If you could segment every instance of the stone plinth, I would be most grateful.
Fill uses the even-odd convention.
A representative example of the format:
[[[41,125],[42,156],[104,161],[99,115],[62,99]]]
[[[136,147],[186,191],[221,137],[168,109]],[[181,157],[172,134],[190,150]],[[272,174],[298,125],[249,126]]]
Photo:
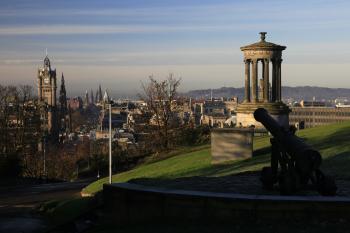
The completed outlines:
[[[281,102],[269,103],[262,103],[259,102],[255,103],[244,103],[240,104],[237,108],[237,126],[240,127],[249,127],[253,125],[254,125],[254,127],[259,129],[264,127],[261,123],[256,121],[253,115],[254,111],[258,108],[265,108],[274,119],[283,127],[287,129],[289,128],[289,115],[290,109],[285,104]]]
[[[220,129],[213,129],[211,132],[211,145],[212,163],[215,164],[241,159],[251,158],[253,151],[253,129],[247,128],[222,128]]]

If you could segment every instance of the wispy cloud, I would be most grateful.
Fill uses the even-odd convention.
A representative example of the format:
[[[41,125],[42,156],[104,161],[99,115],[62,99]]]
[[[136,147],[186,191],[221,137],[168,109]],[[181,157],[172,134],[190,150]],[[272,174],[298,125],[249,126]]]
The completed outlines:
[[[64,35],[71,34],[69,35],[80,34],[114,34],[137,33],[146,33],[163,32],[186,31],[194,31],[192,30],[201,31],[224,30],[230,29],[230,26],[157,26],[135,25],[99,25],[95,26],[83,25],[33,25],[31,26],[22,26],[4,27],[0,27],[0,35]]]
[[[85,56],[80,53],[65,51],[55,53],[55,57],[51,60],[53,65],[62,64],[68,65],[69,64],[78,64],[82,65],[87,64],[114,65],[154,65],[183,64],[206,64],[225,63],[225,60],[234,60],[234,56],[240,52],[236,49],[230,48],[199,48],[195,49],[190,49],[184,50],[180,49],[176,50],[158,51],[119,52],[115,51],[101,53],[85,52]],[[0,64],[13,65],[37,65],[42,63],[42,60],[37,59],[30,57],[20,59],[16,58],[9,59],[9,58],[5,56],[0,59]]]
[[[0,58],[0,64],[11,65],[27,65],[38,64],[42,63],[42,60],[36,59],[5,59],[1,60]],[[61,63],[65,61],[61,59],[57,59],[56,61],[55,59],[55,63]]]
[[[239,30],[241,31],[254,30],[258,31],[262,28],[270,30],[280,30],[289,31],[289,29],[284,26],[289,25],[284,22],[279,22],[272,24],[262,22],[258,23],[253,22],[249,23],[234,24],[218,25],[39,25],[17,26],[10,26],[12,27],[4,26],[0,27],[0,35],[11,35],[15,36],[26,35],[69,35],[92,34],[124,34],[147,33],[159,33],[182,32],[206,32],[225,31],[234,32]],[[302,22],[294,24],[294,29],[302,30],[313,29],[331,29],[348,27],[348,23],[340,20],[333,20],[335,21],[321,22]]]
[[[114,0],[89,1],[79,0],[45,1],[1,0],[0,7],[0,75],[0,79],[26,77],[20,72],[24,66],[35,76],[36,67],[42,64],[45,48],[49,48],[49,53],[53,66],[64,72],[72,72],[71,77],[77,80],[78,85],[85,82],[104,75],[110,79],[110,83],[123,81],[128,82],[131,77],[138,78],[160,69],[167,73],[167,68],[197,80],[192,85],[201,88],[204,82],[212,82],[220,86],[224,82],[231,83],[233,75],[233,65],[238,82],[234,85],[241,85],[243,72],[241,46],[258,41],[258,32],[263,30],[269,32],[267,40],[288,46],[284,54],[284,65],[282,71],[286,73],[285,77],[292,83],[299,79],[300,83],[310,79],[318,80],[320,73],[325,73],[326,64],[350,63],[350,49],[348,41],[350,37],[350,2],[345,0],[327,0],[263,1],[259,0],[247,1],[195,1],[187,0],[170,1],[148,0],[112,1]],[[298,66],[287,66],[296,63],[322,63],[322,65],[311,66],[292,76],[287,75],[297,71]],[[340,77],[348,74],[345,69],[332,69],[327,75]],[[208,68],[218,64],[224,65],[219,68],[212,68],[209,75]],[[1,74],[3,67],[8,67],[8,73]],[[137,69],[138,75],[130,74]],[[122,77],[116,81],[115,76]],[[312,73],[310,69],[318,70]],[[74,68],[68,69],[71,64]]]

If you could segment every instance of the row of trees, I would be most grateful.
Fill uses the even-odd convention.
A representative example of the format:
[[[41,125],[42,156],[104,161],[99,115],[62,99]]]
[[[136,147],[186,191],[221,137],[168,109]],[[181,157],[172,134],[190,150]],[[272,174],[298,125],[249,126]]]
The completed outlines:
[[[23,177],[57,179],[61,179],[68,180],[73,178],[77,173],[76,169],[79,165],[79,161],[88,159],[89,153],[89,143],[85,142],[74,143],[76,145],[65,145],[52,143],[48,140],[44,141],[45,130],[42,126],[41,111],[41,106],[34,94],[31,86],[24,85],[14,86],[4,86],[0,85],[0,179],[4,181],[12,179],[20,176]]]
[[[21,151],[25,151],[24,150],[30,141],[26,134],[34,133],[32,128],[36,126],[34,121],[37,116],[36,113],[35,105],[29,104],[30,101],[34,101],[33,96],[33,91],[31,86],[23,85],[18,87],[12,86],[0,86],[0,142],[1,154],[7,154]]]
[[[27,157],[37,151],[37,139],[41,137],[40,132],[40,115],[37,109],[33,95],[33,88],[27,85],[13,86],[4,86],[0,85],[0,172],[1,177],[12,176],[18,176],[24,170],[22,169],[28,162]]]

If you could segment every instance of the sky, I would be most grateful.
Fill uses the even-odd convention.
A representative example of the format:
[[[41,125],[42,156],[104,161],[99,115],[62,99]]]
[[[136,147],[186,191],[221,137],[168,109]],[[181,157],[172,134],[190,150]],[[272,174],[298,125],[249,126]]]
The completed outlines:
[[[58,78],[64,73],[68,96],[83,95],[86,89],[96,89],[99,84],[111,92],[112,96],[123,97],[131,96],[141,91],[141,82],[147,82],[148,76],[152,75],[159,79],[165,79],[170,72],[182,79],[181,91],[224,87],[242,87],[244,83],[244,70],[243,55],[239,47],[259,41],[259,32],[267,31],[266,41],[288,46],[283,53],[282,74],[282,85],[295,86],[309,85],[314,86],[350,88],[350,1],[298,0],[289,1],[275,0],[266,1],[262,0],[217,0],[213,1],[205,0],[110,0],[106,1],[70,0],[52,1],[0,0],[0,84],[5,85],[27,84],[36,86],[37,68],[43,66],[46,48],[52,65],[57,71]]]

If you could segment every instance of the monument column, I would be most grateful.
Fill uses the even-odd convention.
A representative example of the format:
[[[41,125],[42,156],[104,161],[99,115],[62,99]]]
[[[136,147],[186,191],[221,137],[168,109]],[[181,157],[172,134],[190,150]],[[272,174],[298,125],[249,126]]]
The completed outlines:
[[[246,102],[250,102],[251,101],[250,94],[250,87],[251,89],[250,84],[250,60],[245,59],[247,60],[243,61],[245,62],[245,97],[244,101]]]
[[[278,92],[277,97],[277,101],[281,101],[282,100],[281,95],[281,91],[282,93],[281,88],[282,88],[281,81],[281,65],[282,59],[279,59],[277,63],[278,68],[277,69],[277,88]]]
[[[272,62],[272,102],[275,102],[277,98],[277,63],[275,59],[273,59]]]
[[[263,83],[264,81],[263,90],[263,96],[264,102],[269,102],[269,59],[264,59],[263,62],[264,66]]]
[[[258,98],[258,93],[257,95],[258,87],[258,79],[257,81],[258,75],[258,62],[255,58],[254,60],[252,60],[253,69],[252,76],[252,100],[253,102],[257,102]]]

